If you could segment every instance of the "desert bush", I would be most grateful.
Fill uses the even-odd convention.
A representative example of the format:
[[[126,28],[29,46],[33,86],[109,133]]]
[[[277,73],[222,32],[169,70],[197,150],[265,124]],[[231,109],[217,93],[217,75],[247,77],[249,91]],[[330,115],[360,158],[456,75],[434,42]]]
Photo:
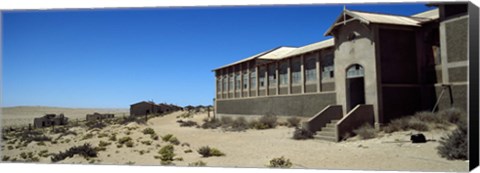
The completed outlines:
[[[2,157],[2,161],[9,161],[10,159],[10,157],[5,155]]]
[[[201,128],[206,129],[215,129],[221,126],[222,126],[221,121],[216,118],[208,119],[208,118],[203,120],[204,122],[201,126]]]
[[[289,159],[287,159],[282,156],[283,157],[278,158],[274,158],[271,160],[270,161],[268,167],[275,168],[289,168],[293,165],[292,164]]]
[[[112,134],[109,139],[111,141],[116,141],[117,139],[115,134]]]
[[[184,146],[190,147],[190,144],[185,142],[181,144],[182,148]]]
[[[222,127],[226,127],[230,126],[233,121],[233,118],[228,116],[222,116],[220,119],[220,121],[222,125]]]
[[[87,133],[87,134],[83,136],[81,140],[85,140],[90,139],[94,136],[92,133]]]
[[[215,148],[211,148],[208,146],[204,146],[200,148],[197,151],[198,153],[204,157],[217,156],[224,156],[225,154],[219,150]]]
[[[445,137],[442,137],[440,141],[439,140],[440,145],[437,147],[438,153],[441,157],[446,158],[449,160],[468,160],[468,128],[467,123],[459,123],[457,129],[455,130],[450,134]]]
[[[314,133],[307,129],[303,127],[296,127],[294,132],[293,133],[293,139],[300,140],[308,139],[312,139],[314,134]]]
[[[167,134],[167,135],[161,137],[164,142],[167,142],[173,137],[175,136],[171,134]]]
[[[99,133],[97,137],[99,138],[108,137],[108,134],[104,133],[100,133],[100,135]]]
[[[99,147],[105,147],[111,145],[111,143],[109,142],[104,141],[100,141],[99,143]]]
[[[40,152],[39,150],[38,156],[43,157],[47,157],[51,154],[48,153],[48,150],[41,150]]]
[[[256,120],[252,120],[250,123],[250,127],[256,129],[264,129],[275,128],[277,124],[277,117],[274,115],[265,115]]]
[[[426,124],[427,123],[416,118],[410,118],[410,121],[408,123],[408,128],[411,129],[419,131],[428,131],[429,129],[428,125]]]
[[[13,150],[15,148],[12,146],[8,146],[7,149],[9,150]]]
[[[467,120],[467,118],[466,114],[459,110],[460,109],[455,108],[451,108],[449,109],[443,110],[438,112],[437,115],[438,116],[442,119],[451,123],[454,124],[462,123]]]
[[[158,154],[160,154],[160,156],[158,157],[161,161],[161,164],[164,165],[168,165],[172,163],[173,159],[175,156],[174,150],[174,146],[172,145],[166,145],[159,150]]]
[[[126,147],[130,147],[129,148],[133,147],[134,143],[134,142],[130,140],[131,141],[128,141],[125,143]]]
[[[89,128],[87,129],[102,129],[107,126],[106,125],[106,124],[102,122],[96,121],[89,121],[84,124]]]
[[[94,148],[93,149],[89,143],[85,143],[84,145],[79,146],[75,146],[70,148],[64,152],[60,152],[57,154],[52,154],[51,161],[53,162],[57,162],[63,160],[68,157],[72,157],[77,154],[82,156],[87,159],[91,158],[92,157],[97,157],[97,152]]]
[[[421,121],[426,122],[433,123],[444,124],[448,122],[449,121],[444,120],[441,116],[437,115],[434,113],[426,111],[421,111],[423,112],[418,112],[413,115],[413,117],[414,117]]]
[[[247,121],[244,117],[237,117],[231,124],[231,125],[230,129],[227,130],[232,131],[244,131],[248,129],[249,127],[249,125]]]
[[[151,137],[150,138],[154,140],[158,140],[159,138],[157,134],[153,134],[149,136]]]
[[[140,142],[145,145],[151,145],[152,143],[152,141],[147,141],[149,140],[145,141]]]
[[[145,128],[142,132],[144,133],[142,134],[147,134],[151,135],[156,134],[154,130],[155,129],[149,128]]]
[[[206,166],[206,162],[200,161],[196,161],[198,162],[193,162],[188,164],[188,166],[196,166],[197,167]]]
[[[127,142],[132,140],[131,137],[126,136],[124,137],[123,137],[119,139],[118,138],[118,143],[121,145],[126,144],[124,143],[128,143]]]
[[[189,153],[194,152],[190,149],[186,149],[188,150],[184,150],[184,153]]]
[[[195,121],[189,120],[187,121],[179,121],[180,125],[180,127],[188,127],[197,126],[198,125]]]
[[[173,136],[174,137],[172,137],[167,141],[175,145],[179,145],[180,143],[180,142],[177,138]]]
[[[366,123],[365,124],[358,128],[352,131],[362,139],[370,139],[376,137],[377,133],[376,131],[370,124]]]
[[[42,141],[41,141],[36,144],[39,146],[45,146],[46,144]]]
[[[288,125],[288,127],[298,127],[300,123],[301,119],[297,117],[291,117],[287,119]]]

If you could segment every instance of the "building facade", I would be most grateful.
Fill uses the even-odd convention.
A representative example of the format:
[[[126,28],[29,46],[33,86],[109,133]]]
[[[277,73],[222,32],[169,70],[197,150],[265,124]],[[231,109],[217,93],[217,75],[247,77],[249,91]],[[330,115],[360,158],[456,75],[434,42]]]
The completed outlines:
[[[162,114],[171,112],[176,111],[182,110],[182,108],[178,106],[171,104],[166,104],[162,103],[160,104],[156,104],[153,102],[142,101],[131,105],[130,106],[130,115],[135,116],[143,115],[156,114]]]
[[[66,125],[68,122],[68,118],[63,115],[65,114],[58,114],[60,115],[52,114],[47,114],[42,117],[34,118],[34,124],[33,122],[34,128],[40,128],[53,126],[58,125]]]
[[[468,4],[431,4],[439,8],[410,16],[403,16],[356,11],[344,10],[325,34],[334,38],[301,47],[279,47],[215,69],[216,85],[215,111],[219,115],[261,115],[272,114],[276,115],[313,117],[330,106],[337,105],[341,107],[342,116],[358,114],[353,112],[360,105],[369,105],[372,109],[368,116],[372,116],[373,122],[377,128],[393,119],[420,111],[430,111],[455,107],[463,110],[467,110],[468,31]]]

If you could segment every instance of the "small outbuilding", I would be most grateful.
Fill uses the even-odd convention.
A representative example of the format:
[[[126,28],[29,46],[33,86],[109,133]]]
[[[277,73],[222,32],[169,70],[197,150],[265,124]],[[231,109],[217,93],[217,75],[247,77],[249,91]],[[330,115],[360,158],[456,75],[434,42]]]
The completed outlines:
[[[52,114],[47,114],[42,117],[36,118],[34,120],[34,127],[36,128],[40,128],[53,126],[58,125],[66,125],[68,121],[68,118],[63,115],[65,114],[58,114],[60,115]]]
[[[114,118],[114,114],[101,114],[96,112],[92,114],[87,114],[86,117],[86,121],[94,121],[106,119]]]
[[[154,102],[148,101],[142,101],[131,105],[130,108],[130,115],[135,116],[153,114],[161,114],[182,110],[182,108],[178,106],[171,104],[167,104],[163,103],[159,104],[155,104]]]

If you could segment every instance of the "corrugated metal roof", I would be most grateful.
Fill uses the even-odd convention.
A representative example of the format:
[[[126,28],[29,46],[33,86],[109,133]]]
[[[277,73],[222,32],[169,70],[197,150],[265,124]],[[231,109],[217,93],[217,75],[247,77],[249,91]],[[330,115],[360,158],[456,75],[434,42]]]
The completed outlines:
[[[416,26],[420,26],[421,21],[423,20],[415,18],[408,16],[401,16],[385,14],[370,13],[364,12],[346,10],[346,14],[360,19],[360,20],[364,20],[368,22],[375,23],[390,24],[401,25]]]
[[[324,35],[330,35],[332,30],[336,27],[343,22],[343,14],[347,15],[353,18],[348,20],[359,20],[367,24],[372,23],[386,24],[399,25],[409,26],[420,27],[422,23],[433,20],[438,18],[438,9],[433,9],[435,10],[431,10],[417,14],[413,16],[403,16],[399,15],[383,14],[366,12],[347,10],[343,11],[339,16],[333,25],[326,31]]]
[[[416,17],[427,18],[432,20],[440,18],[439,17],[439,10],[440,9],[436,8],[434,9],[420,13],[413,15],[412,16],[412,17]]]
[[[249,57],[235,62],[219,67],[213,70],[216,70],[227,67],[238,64],[244,62],[255,59],[256,57],[257,59],[257,57],[272,51],[276,49],[278,48],[276,48],[274,49],[273,49],[266,51],[260,53]]]
[[[275,50],[265,54],[258,57],[258,59],[272,60],[276,60],[284,58],[287,54],[297,49],[298,48],[290,47],[281,47]]]
[[[329,39],[311,44],[301,47],[298,48],[290,52],[281,58],[284,58],[298,55],[302,54],[316,50],[325,48],[329,47],[334,46],[334,40],[335,39],[331,38]]]

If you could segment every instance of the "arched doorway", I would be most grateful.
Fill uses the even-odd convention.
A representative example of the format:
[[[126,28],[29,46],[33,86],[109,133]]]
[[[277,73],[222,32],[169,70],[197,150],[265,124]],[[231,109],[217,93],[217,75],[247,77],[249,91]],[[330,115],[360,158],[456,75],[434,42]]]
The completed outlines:
[[[355,64],[346,69],[346,87],[347,107],[347,111],[349,111],[359,104],[365,104],[365,95],[364,74],[364,69],[361,65],[357,64]]]

